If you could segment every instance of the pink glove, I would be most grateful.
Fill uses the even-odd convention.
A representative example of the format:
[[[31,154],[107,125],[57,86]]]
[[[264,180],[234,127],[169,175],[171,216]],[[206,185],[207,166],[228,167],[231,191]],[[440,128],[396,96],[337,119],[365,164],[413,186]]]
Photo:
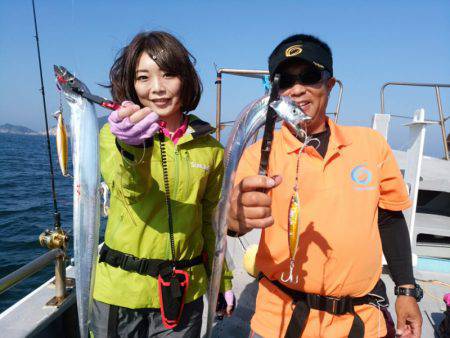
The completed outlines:
[[[158,121],[159,117],[155,112],[151,112],[138,122],[136,123],[132,123],[129,116],[122,119],[120,118],[119,113],[122,108],[119,108],[111,113],[108,118],[110,126],[111,133],[115,135],[120,140],[129,145],[138,145],[143,143],[147,139],[151,138],[159,129]],[[131,104],[128,100],[122,103],[122,107],[125,107]]]
[[[216,319],[221,320],[225,317],[224,316],[230,317],[232,314],[234,310],[236,303],[235,297],[233,291],[229,290],[224,293],[220,293],[219,292],[217,305],[216,310]]]
[[[450,293],[448,293],[444,295],[443,299],[446,305],[450,307]]]
[[[224,293],[224,297],[227,304],[227,314],[230,315],[231,315],[234,310],[236,303],[235,296],[232,290],[229,290]]]

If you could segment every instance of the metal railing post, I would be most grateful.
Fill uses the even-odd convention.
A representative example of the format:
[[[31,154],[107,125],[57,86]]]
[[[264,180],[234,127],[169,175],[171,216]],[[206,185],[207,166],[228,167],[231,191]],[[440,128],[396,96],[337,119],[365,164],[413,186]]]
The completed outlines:
[[[339,86],[338,101],[337,103],[335,117],[334,122],[336,122],[337,124],[338,120],[340,111],[340,107],[342,98],[343,90],[343,84],[341,80],[336,79],[336,83],[337,82]]]
[[[402,86],[425,87],[432,87],[435,89],[435,93],[438,107],[439,121],[434,121],[432,120],[428,122],[438,122],[441,128],[442,137],[443,141],[444,153],[444,158],[449,161],[450,159],[449,151],[446,138],[447,134],[445,126],[446,118],[443,111],[440,93],[440,88],[450,88],[450,84],[434,83],[421,83],[399,82],[388,82],[382,85],[380,92],[381,106],[381,114],[385,114],[385,101],[384,94],[386,87],[390,85],[397,86]],[[392,114],[391,114],[391,116],[397,116]],[[404,117],[403,115],[398,117]]]
[[[57,302],[61,301],[65,298],[66,294],[66,275],[65,258],[64,256],[60,256],[56,258],[55,263],[55,295]]]
[[[216,99],[216,139],[220,142],[221,122],[221,93],[222,79],[222,75],[221,70],[217,70],[216,87],[216,94],[217,92]]]
[[[440,122],[441,130],[443,141],[445,155],[446,160],[449,160],[449,153],[446,138],[447,136],[445,126],[445,118],[443,114],[441,98],[440,93],[439,86],[435,86],[435,90],[438,108],[439,115],[440,117]]]

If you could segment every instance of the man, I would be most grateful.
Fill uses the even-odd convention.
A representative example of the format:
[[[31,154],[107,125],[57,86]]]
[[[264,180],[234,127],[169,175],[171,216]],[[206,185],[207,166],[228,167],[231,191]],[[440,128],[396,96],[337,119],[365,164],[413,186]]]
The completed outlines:
[[[301,138],[285,124],[275,134],[269,161],[269,177],[257,176],[260,159],[261,141],[247,148],[240,162],[236,175],[229,216],[229,235],[242,235],[255,228],[263,228],[255,265],[261,270],[255,313],[251,323],[253,337],[381,337],[395,334],[395,329],[386,308],[387,304],[384,285],[380,280],[383,248],[396,287],[397,335],[420,337],[422,319],[416,300],[420,298],[420,289],[413,278],[408,230],[402,212],[411,205],[402,177],[390,147],[381,135],[368,128],[338,126],[325,116],[329,95],[336,81],[333,75],[332,54],[328,45],[315,37],[301,34],[292,36],[282,41],[269,56],[269,68],[271,80],[279,73],[279,94],[290,97],[311,119],[302,126],[309,138]],[[292,224],[296,193],[299,201],[298,248],[292,251],[296,239],[295,224]]]

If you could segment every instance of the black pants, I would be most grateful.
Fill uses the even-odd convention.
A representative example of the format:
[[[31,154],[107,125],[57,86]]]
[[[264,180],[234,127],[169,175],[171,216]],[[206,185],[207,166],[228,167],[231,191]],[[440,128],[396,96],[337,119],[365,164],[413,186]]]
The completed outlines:
[[[90,327],[91,332],[95,338],[143,338],[156,337],[195,338],[200,337],[202,323],[203,305],[203,297],[191,302],[185,304],[179,323],[174,329],[168,329],[164,327],[159,309],[130,309],[108,304],[94,300],[92,321]]]

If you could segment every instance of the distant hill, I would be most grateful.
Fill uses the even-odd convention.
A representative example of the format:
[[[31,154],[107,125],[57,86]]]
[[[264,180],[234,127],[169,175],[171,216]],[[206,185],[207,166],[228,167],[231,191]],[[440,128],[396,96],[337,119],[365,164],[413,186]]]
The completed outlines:
[[[10,124],[4,124],[0,126],[0,133],[14,134],[29,135],[39,135],[39,133],[33,130],[23,126],[14,125]]]
[[[33,135],[45,135],[46,131],[44,130],[40,132],[37,132],[33,130],[23,126],[14,125],[10,124],[6,124],[0,125],[0,133],[7,134]],[[103,116],[98,118],[98,123],[100,129],[107,121],[108,116]],[[49,134],[53,136],[55,136],[57,127],[55,126],[49,129]],[[70,131],[70,121],[65,121],[66,127],[69,135]]]

